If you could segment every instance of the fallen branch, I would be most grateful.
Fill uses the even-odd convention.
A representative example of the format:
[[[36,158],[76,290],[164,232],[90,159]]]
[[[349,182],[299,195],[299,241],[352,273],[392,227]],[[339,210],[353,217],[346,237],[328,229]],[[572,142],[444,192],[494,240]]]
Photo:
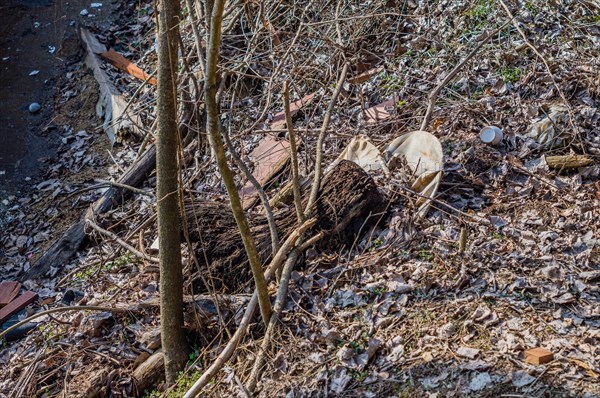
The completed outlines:
[[[156,148],[153,143],[125,172],[116,183],[111,181],[111,187],[85,211],[79,221],[68,229],[20,279],[25,280],[38,278],[47,273],[51,266],[57,267],[66,263],[81,246],[85,238],[85,222],[100,214],[104,213],[122,202],[131,192],[131,188],[138,186],[145,180],[147,175],[156,167]],[[187,134],[192,114],[185,114],[180,123],[180,132],[184,139],[183,144],[187,146],[193,139],[193,134]]]
[[[545,160],[549,168],[556,169],[570,169],[588,166],[595,162],[587,156],[577,155],[566,155],[564,156],[545,156]]]
[[[78,222],[70,227],[31,268],[22,276],[21,280],[33,279],[41,276],[48,272],[51,266],[60,266],[67,262],[70,257],[79,249],[85,237],[85,233],[84,229],[86,220],[91,219],[94,214],[96,215],[104,213],[123,200],[126,196],[128,190],[115,186],[109,189],[91,206],[86,211]],[[118,182],[125,185],[132,186],[139,185],[146,177],[149,172],[155,167],[156,157],[156,149],[153,144],[121,177]]]
[[[157,264],[159,263],[159,259],[155,257],[150,256],[144,253],[139,251],[122,239],[115,234],[100,227],[91,220],[86,220],[86,225],[89,226],[96,231],[105,236],[108,237],[116,242],[124,248],[137,256],[146,260]]]
[[[72,306],[68,307],[60,307],[51,309],[34,314],[10,327],[0,333],[0,341],[6,335],[12,331],[25,324],[37,318],[54,313],[61,312],[74,311],[85,310],[98,311],[118,313],[123,313],[136,311],[138,309],[136,307],[124,308],[113,307],[91,306]]]

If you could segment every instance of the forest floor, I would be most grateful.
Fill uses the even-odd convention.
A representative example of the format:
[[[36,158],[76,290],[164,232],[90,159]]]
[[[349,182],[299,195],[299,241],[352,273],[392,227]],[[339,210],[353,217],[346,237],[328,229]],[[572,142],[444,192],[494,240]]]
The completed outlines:
[[[221,84],[222,122],[242,158],[257,169],[260,162],[252,153],[268,132],[287,139],[278,118],[282,108],[282,82],[289,79],[293,101],[312,95],[310,101],[298,107],[293,125],[302,142],[300,161],[303,175],[313,171],[316,135],[344,62],[351,66],[325,139],[325,165],[332,163],[356,135],[366,137],[381,151],[399,135],[420,129],[430,93],[449,71],[471,52],[486,33],[495,33],[442,90],[427,130],[438,138],[443,152],[443,178],[426,217],[418,217],[409,174],[369,172],[386,201],[385,211],[372,215],[378,225],[365,227],[355,241],[336,250],[310,247],[293,273],[288,295],[255,396],[284,397],[600,397],[600,73],[600,3],[593,0],[507,2],[514,21],[499,0],[338,2],[275,3],[260,11],[252,5],[231,12],[225,22],[221,68],[228,74]],[[35,291],[40,299],[19,317],[46,309],[81,305],[130,308],[128,313],[67,311],[36,318],[33,331],[0,347],[0,397],[181,396],[218,355],[236,329],[252,288],[250,279],[232,286],[233,275],[216,274],[214,264],[195,263],[194,252],[208,249],[196,241],[183,245],[186,301],[186,328],[193,353],[176,387],[166,390],[159,380],[142,389],[134,371],[159,349],[158,269],[151,246],[156,237],[154,179],[151,173],[130,199],[93,220],[146,256],[140,257],[104,235],[88,229],[88,241],[67,264],[54,264],[44,277],[23,281],[24,289]],[[137,157],[143,139],[133,134],[120,136],[108,160],[103,156],[109,146],[100,135],[94,110],[97,88],[82,60],[72,65],[57,101],[66,96],[63,113],[80,115],[55,122],[61,126],[61,158],[35,186],[35,191],[4,212],[0,280],[18,280],[53,241],[105,191],[94,178],[117,180]],[[153,3],[141,2],[113,10],[113,24],[84,22],[102,43],[118,51],[147,72],[155,69]],[[204,144],[201,121],[186,126],[197,137],[184,152],[182,180],[186,199],[226,202],[226,193]],[[204,390],[205,396],[247,396],[243,387],[260,350],[264,329],[257,317],[235,355]],[[154,131],[154,88],[106,64],[104,69],[129,100],[144,129]],[[186,7],[182,25],[181,102],[200,102],[198,52]],[[581,167],[548,167],[548,156],[584,155],[590,163]],[[497,146],[482,143],[478,134],[485,125],[500,126],[505,138]],[[550,362],[534,365],[525,360],[525,351],[539,347],[553,353]],[[272,197],[291,176],[287,166],[266,191]],[[191,295],[221,301],[210,312]],[[261,218],[260,203],[249,217]],[[188,220],[191,228],[199,228],[196,220]],[[239,172],[239,187],[247,183]]]

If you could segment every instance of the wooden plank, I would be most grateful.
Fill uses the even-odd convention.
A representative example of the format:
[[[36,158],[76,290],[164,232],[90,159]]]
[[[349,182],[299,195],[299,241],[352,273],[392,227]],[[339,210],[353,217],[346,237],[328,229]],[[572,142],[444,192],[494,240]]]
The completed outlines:
[[[0,283],[0,308],[1,308],[10,303],[18,294],[21,287],[20,283],[16,281],[5,281]]]
[[[290,105],[290,114],[292,118],[298,111],[304,106],[310,103],[317,92],[312,93],[307,95],[301,99],[294,102]],[[283,110],[274,115],[269,127],[273,130],[284,128],[286,126],[286,122],[285,111]]]
[[[29,291],[27,291],[20,296],[12,301],[4,307],[0,309],[0,325],[7,321],[9,318],[30,304],[38,297],[37,293]]]
[[[260,141],[259,146],[252,151],[255,167],[253,174],[257,181],[263,186],[272,178],[281,171],[290,158],[290,154],[289,150],[290,146],[289,142],[285,140],[277,140],[273,135],[268,135]],[[257,191],[249,180],[244,187],[240,190],[240,195],[245,209],[251,207],[254,203],[257,196]]]
[[[156,85],[158,81],[153,77],[152,77],[142,70],[136,65],[119,53],[113,50],[108,50],[110,51],[102,52],[100,55],[107,60],[116,67],[143,81],[148,80],[149,84]]]
[[[398,104],[399,100],[399,96],[395,93],[394,93],[391,98],[375,106],[369,108],[365,110],[365,123],[370,124],[385,120],[391,117]]]

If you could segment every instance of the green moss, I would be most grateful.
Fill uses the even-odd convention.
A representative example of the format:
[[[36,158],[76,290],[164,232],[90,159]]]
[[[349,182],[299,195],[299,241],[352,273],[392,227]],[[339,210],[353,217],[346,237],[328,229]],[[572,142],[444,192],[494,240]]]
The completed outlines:
[[[427,248],[421,248],[418,253],[417,256],[419,260],[428,262],[433,260],[435,256],[431,250]]]
[[[505,67],[501,69],[500,68],[500,73],[504,81],[507,82],[514,83],[520,80],[523,73],[522,69],[510,67]]]
[[[494,7],[492,7],[494,2],[491,0],[480,0],[475,2],[475,4],[466,12],[466,16],[474,20],[479,21],[486,19],[492,11]]]

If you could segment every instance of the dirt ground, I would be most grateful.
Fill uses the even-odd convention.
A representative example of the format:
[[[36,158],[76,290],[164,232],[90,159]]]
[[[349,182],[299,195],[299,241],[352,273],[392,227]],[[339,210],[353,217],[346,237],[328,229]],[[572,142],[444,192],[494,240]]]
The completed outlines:
[[[33,185],[40,182],[47,172],[50,164],[57,159],[60,142],[60,129],[65,126],[93,131],[97,126],[97,118],[93,115],[95,103],[86,103],[95,99],[95,82],[82,80],[80,88],[87,90],[83,96],[82,91],[72,90],[65,96],[69,84],[77,83],[82,76],[74,77],[82,67],[80,63],[83,51],[78,35],[78,26],[107,19],[110,14],[110,3],[99,9],[94,10],[95,17],[85,19],[79,15],[82,9],[89,5],[87,1],[77,0],[68,2],[39,0],[8,0],[0,6],[0,111],[0,213],[15,205],[23,194],[31,194]],[[41,110],[33,114],[27,110],[32,101],[41,104]],[[71,110],[64,110],[66,101]],[[74,100],[77,104],[67,100],[78,96]],[[6,217],[0,217],[0,222]]]
[[[432,90],[473,50],[486,32],[497,32],[442,90],[427,130],[436,137],[443,153],[443,175],[434,201],[424,218],[416,216],[418,196],[411,190],[413,173],[402,167],[390,173],[368,171],[388,203],[376,226],[368,226],[352,244],[331,250],[310,247],[291,276],[289,290],[255,394],[259,397],[432,397],[559,397],[600,398],[600,77],[600,4],[597,0],[513,1],[505,9],[501,0],[453,1],[356,1],[322,2],[271,3],[273,13],[253,25],[252,16],[260,14],[259,4],[249,2],[226,22],[221,68],[231,75],[221,86],[222,124],[231,131],[234,149],[252,166],[251,154],[282,110],[281,83],[291,81],[293,100],[315,96],[295,114],[293,125],[303,145],[299,155],[303,174],[313,170],[316,136],[343,65],[348,62],[351,70],[335,107],[324,143],[326,164],[330,164],[354,137],[363,136],[381,150],[396,138],[420,128]],[[208,256],[192,256],[203,240],[183,246],[186,330],[192,352],[176,386],[168,392],[156,377],[141,389],[133,374],[151,354],[160,356],[157,259],[135,256],[130,249],[90,230],[90,245],[40,279],[27,281],[26,287],[39,293],[41,300],[32,310],[87,304],[132,309],[127,313],[70,311],[43,317],[29,334],[0,348],[0,364],[8,370],[0,381],[0,396],[109,396],[179,397],[209,368],[235,332],[253,289],[249,275],[241,290],[227,293],[211,288],[211,278],[232,279],[231,273],[211,272]],[[137,157],[139,142],[115,150],[109,165],[97,155],[107,148],[81,116],[93,119],[91,77],[74,63],[56,101],[69,97],[53,127],[60,136],[62,161],[50,163],[48,174],[35,186],[39,192],[10,211],[0,259],[3,275],[11,278],[27,268],[55,233],[53,223],[67,223],[97,197],[97,190],[82,192],[93,172],[106,170],[116,177]],[[145,255],[156,237],[154,179],[151,175],[132,198],[98,218],[99,223]],[[137,3],[115,29],[105,27],[94,32],[109,37],[121,52],[149,71],[154,60],[153,3]],[[205,388],[203,394],[216,397],[248,396],[243,388],[262,349],[264,327],[256,316],[235,354]],[[183,177],[186,198],[227,202],[220,176],[209,155],[193,146]],[[193,81],[200,69],[190,22],[181,24],[186,57],[180,87],[183,99],[194,97]],[[154,120],[153,87],[144,88],[135,102],[148,128]],[[574,155],[585,156],[591,162],[584,167],[550,168],[546,157]],[[478,136],[483,125],[500,125],[505,137],[498,145],[485,145]],[[552,361],[537,365],[526,361],[527,350],[540,347],[552,353]],[[111,77],[122,86],[139,87],[139,82],[117,71]],[[194,297],[193,282],[201,274],[209,295]],[[289,177],[287,169],[266,193],[272,198]],[[205,234],[211,230],[190,216],[189,224]],[[375,121],[367,116],[374,108],[382,116]],[[249,81],[253,90],[236,89]],[[274,131],[283,140],[285,128]],[[262,217],[259,208],[249,216]]]

